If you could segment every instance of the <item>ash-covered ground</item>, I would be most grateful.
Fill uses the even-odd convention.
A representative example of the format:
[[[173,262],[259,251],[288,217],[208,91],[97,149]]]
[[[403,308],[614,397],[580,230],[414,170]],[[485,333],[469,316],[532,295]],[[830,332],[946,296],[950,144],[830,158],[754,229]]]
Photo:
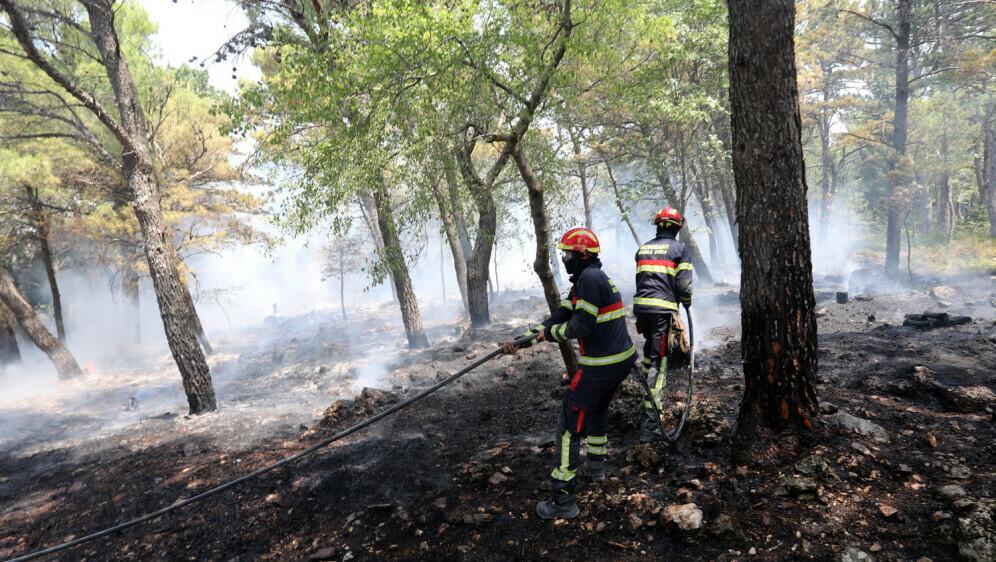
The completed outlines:
[[[860,271],[847,278],[817,277],[821,416],[815,443],[791,463],[762,469],[731,466],[729,447],[743,386],[739,344],[739,296],[735,285],[697,288],[694,308],[697,348],[694,403],[686,430],[677,443],[638,443],[640,388],[629,379],[611,408],[607,480],[596,484],[582,480],[577,494],[583,514],[575,520],[541,521],[535,515],[536,502],[545,498],[563,375],[557,347],[546,343],[487,363],[421,402],[326,448],[196,504],[50,557],[54,560],[605,560],[683,559],[692,560],[992,560],[994,555],[994,378],[996,371],[996,287],[992,279],[934,280],[882,289]],[[61,383],[57,392],[4,402],[0,416],[0,558],[12,558],[72,540],[162,508],[277,461],[409,397],[492,351],[495,345],[543,317],[545,304],[539,295],[505,294],[493,307],[494,326],[473,332],[457,309],[442,309],[427,326],[431,349],[407,351],[398,312],[389,303],[356,312],[345,322],[336,312],[268,319],[265,325],[220,339],[210,361],[220,404],[219,412],[188,418],[176,371],[164,355],[127,369],[98,368],[85,380]],[[929,328],[902,326],[906,315],[927,311],[972,317],[969,323]],[[849,301],[838,305],[835,293],[847,289]]]

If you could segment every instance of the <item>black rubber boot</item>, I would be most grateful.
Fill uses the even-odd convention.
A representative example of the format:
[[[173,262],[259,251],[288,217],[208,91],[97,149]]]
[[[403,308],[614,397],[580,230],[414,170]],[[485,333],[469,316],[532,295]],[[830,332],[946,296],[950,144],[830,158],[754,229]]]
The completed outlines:
[[[540,502],[537,506],[537,513],[540,518],[547,520],[558,518],[569,519],[576,517],[579,513],[579,509],[573,497],[573,481],[564,481],[553,479],[551,480],[552,492],[552,496],[550,500]]]
[[[586,460],[582,468],[582,472],[593,482],[601,481],[605,480],[604,461],[594,461]]]

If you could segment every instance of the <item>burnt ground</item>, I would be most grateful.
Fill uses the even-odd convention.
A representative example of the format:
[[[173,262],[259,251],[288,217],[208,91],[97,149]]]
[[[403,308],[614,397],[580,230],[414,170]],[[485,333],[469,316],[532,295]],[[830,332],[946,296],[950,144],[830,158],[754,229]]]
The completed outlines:
[[[641,396],[629,380],[611,409],[607,479],[597,485],[581,479],[578,495],[582,516],[570,521],[541,521],[534,515],[553,462],[553,432],[562,391],[558,349],[548,343],[491,361],[417,404],[324,449],[212,497],[159,518],[49,557],[53,560],[562,560],[593,559],[782,560],[985,560],[993,558],[994,427],[996,351],[996,287],[991,279],[938,283],[872,292],[842,305],[833,300],[839,279],[818,280],[821,418],[814,442],[793,462],[765,468],[732,467],[729,448],[743,384],[740,369],[738,296],[733,285],[698,290],[696,334],[706,348],[697,354],[695,404],[686,432],[677,443],[640,445],[636,436]],[[292,415],[268,426],[249,416],[231,417],[223,411],[196,417],[159,415],[108,434],[55,446],[12,446],[0,452],[0,558],[17,557],[92,533],[164,507],[272,463],[412,395],[493,350],[493,346],[543,314],[542,300],[535,297],[507,300],[492,311],[503,323],[475,333],[446,322],[430,328],[431,350],[397,350],[404,337],[398,326],[339,322],[330,314],[305,328],[296,319],[275,320],[274,336],[252,349],[233,340],[219,342],[214,373],[244,371],[246,386],[271,386],[276,394],[304,384],[343,392],[340,378],[357,374],[334,365],[345,349],[331,344],[337,331],[352,330],[373,341],[394,334],[374,351],[387,362],[388,378],[353,401],[343,401],[303,425]],[[928,330],[901,326],[904,314],[935,310],[972,316],[972,323]]]

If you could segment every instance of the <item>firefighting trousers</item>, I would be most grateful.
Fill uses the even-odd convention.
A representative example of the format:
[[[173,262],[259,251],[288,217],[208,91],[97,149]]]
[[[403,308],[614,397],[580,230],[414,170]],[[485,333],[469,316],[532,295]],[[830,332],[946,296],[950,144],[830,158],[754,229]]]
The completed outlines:
[[[617,364],[601,366],[584,366],[578,369],[563,396],[562,407],[557,426],[556,443],[557,466],[550,475],[553,480],[570,481],[576,476],[580,463],[580,452],[581,440],[585,438],[587,445],[587,460],[592,461],[603,461],[607,450],[607,432],[608,408],[617,388],[626,377],[632,367],[632,359],[627,359]]]
[[[638,331],[644,336],[643,358],[641,366],[642,375],[646,378],[657,407],[661,409],[664,388],[666,383],[668,362],[667,353],[667,336],[671,322],[671,314],[641,314],[636,317]],[[647,415],[652,421],[655,417],[651,402],[645,398],[644,404]]]

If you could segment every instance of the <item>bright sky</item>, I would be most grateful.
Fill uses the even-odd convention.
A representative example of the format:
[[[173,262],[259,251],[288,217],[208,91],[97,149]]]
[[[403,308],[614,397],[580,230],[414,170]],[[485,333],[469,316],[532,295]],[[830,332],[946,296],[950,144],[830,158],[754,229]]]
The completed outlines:
[[[237,62],[231,60],[215,63],[209,58],[226,40],[246,26],[246,19],[239,8],[224,0],[137,0],[159,26],[158,41],[167,62],[175,66],[188,63],[193,67],[205,61],[212,85],[231,93],[237,92],[238,80],[232,79],[233,67],[239,68],[235,73],[240,80],[253,80],[259,77],[259,71],[244,57]],[[197,56],[197,61],[189,63],[193,56]]]

